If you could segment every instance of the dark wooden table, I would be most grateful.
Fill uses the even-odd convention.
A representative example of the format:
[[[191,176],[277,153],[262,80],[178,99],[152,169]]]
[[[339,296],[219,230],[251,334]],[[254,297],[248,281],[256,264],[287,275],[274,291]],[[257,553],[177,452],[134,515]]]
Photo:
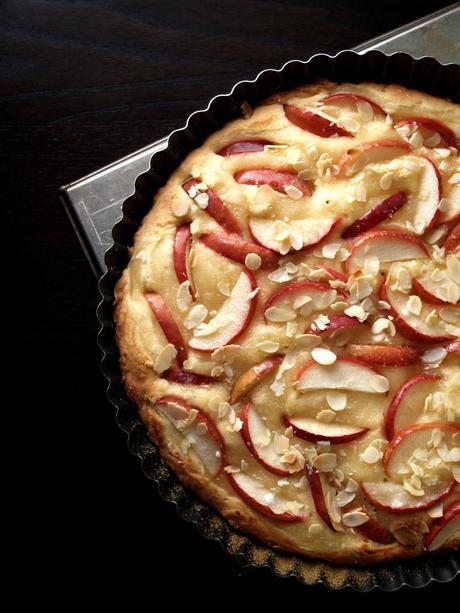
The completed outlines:
[[[162,2],[155,0],[15,0],[1,3],[1,129],[4,206],[6,213],[6,273],[12,273],[13,291],[6,294],[6,332],[14,332],[13,373],[21,373],[20,383],[15,384],[16,406],[3,408],[21,419],[14,441],[27,465],[19,474],[27,520],[22,522],[23,544],[15,550],[13,570],[37,579],[34,595],[50,602],[62,587],[69,602],[104,603],[110,595],[134,603],[147,595],[153,607],[156,594],[197,607],[201,600],[218,609],[220,593],[227,603],[247,605],[242,596],[248,589],[256,607],[278,594],[326,597],[326,603],[360,600],[369,603],[389,599],[389,595],[332,594],[319,587],[308,592],[294,581],[278,581],[263,571],[237,578],[217,544],[204,541],[191,526],[177,519],[172,508],[162,501],[126,447],[125,438],[114,425],[113,410],[106,399],[95,340],[98,327],[94,313],[99,298],[96,283],[56,194],[57,187],[137,149],[181,126],[190,112],[205,105],[208,98],[266,67],[280,67],[286,60],[347,48],[449,4],[443,1],[402,2],[398,0],[372,1],[196,1]],[[453,586],[432,585],[427,591],[435,595],[454,593]],[[25,585],[15,596],[20,600],[29,593]],[[411,597],[423,599],[425,590]],[[208,584],[218,596],[209,596]]]

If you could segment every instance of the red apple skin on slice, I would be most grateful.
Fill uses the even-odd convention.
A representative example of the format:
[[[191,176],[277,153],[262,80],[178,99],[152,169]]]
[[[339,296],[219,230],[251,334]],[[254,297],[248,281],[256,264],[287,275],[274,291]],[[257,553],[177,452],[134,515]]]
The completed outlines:
[[[332,94],[320,100],[321,104],[328,105],[339,105],[351,103],[366,102],[370,105],[374,112],[375,113],[381,115],[386,116],[386,112],[376,103],[367,97],[362,95],[345,92],[339,92],[341,93]]]
[[[448,354],[459,354],[460,352],[460,340],[456,341],[454,341],[448,344],[446,348]]]
[[[393,513],[411,513],[427,509],[433,506],[441,500],[448,496],[454,487],[454,481],[444,481],[425,488],[425,495],[420,497],[414,496],[407,492],[402,484],[385,481],[378,482],[366,482],[362,483],[362,488],[366,496],[369,500],[376,508]]]
[[[214,384],[219,381],[219,379],[208,376],[190,372],[179,370],[170,369],[162,373],[162,377],[171,382],[177,383],[185,385],[189,385],[208,386]]]
[[[431,304],[441,304],[439,305],[452,304],[440,298],[431,292],[424,286],[422,281],[414,278],[412,286],[412,292],[420,297],[422,300]]]
[[[346,349],[351,356],[369,364],[387,367],[394,367],[409,366],[415,364],[419,359],[419,352],[414,347],[391,345],[365,345],[349,344]]]
[[[347,273],[351,274],[362,268],[365,258],[375,254],[381,262],[400,261],[428,257],[428,252],[426,247],[422,241],[418,238],[409,234],[395,230],[375,230],[360,235],[351,246],[350,255],[346,262]]]
[[[312,325],[309,329],[307,327],[306,333],[321,335],[333,332],[347,328],[360,327],[367,326],[368,324],[364,322],[361,322],[355,318],[344,314],[338,313],[332,313],[328,315],[329,321],[325,326],[324,330],[318,329]]]
[[[312,182],[301,179],[296,173],[288,170],[276,170],[268,168],[255,169],[239,171],[234,176],[235,181],[240,184],[261,186],[259,185],[268,185],[273,189],[284,194],[286,186],[292,186],[301,191],[303,195],[310,196],[313,191]]]
[[[460,221],[451,231],[447,237],[444,243],[444,247],[446,255],[452,253],[457,250],[460,244]]]
[[[188,272],[187,263],[189,254],[191,235],[189,224],[184,224],[177,228],[174,240],[173,253],[173,263],[177,279],[180,284],[186,281],[191,281]],[[194,294],[192,287],[190,287],[190,292],[193,298]]]
[[[168,306],[160,295],[152,292],[144,294],[149,305],[168,342],[175,346],[177,353],[177,362],[181,368],[183,363],[187,358],[187,354],[186,343],[178,326],[174,319],[172,314]]]
[[[283,419],[287,427],[292,427],[294,435],[310,442],[329,441],[333,444],[338,444],[347,443],[362,437],[368,430],[368,428],[341,424],[335,422],[332,424],[320,422],[309,418],[296,418],[285,415]]]
[[[256,244],[242,240],[238,236],[223,234],[209,234],[200,236],[201,242],[217,253],[229,259],[244,265],[246,256],[253,252],[261,257],[261,269],[269,269],[275,267],[279,258],[279,254]]]
[[[325,275],[331,278],[332,279],[339,280],[345,283],[347,282],[348,278],[345,274],[330,267],[320,264],[315,264],[313,268],[317,270],[321,270],[324,271]]]
[[[294,220],[290,225],[299,231],[302,237],[303,243],[300,249],[291,248],[287,253],[281,251],[280,246],[280,242],[271,234],[275,221],[270,219],[250,218],[249,223],[249,229],[255,242],[263,247],[281,255],[294,254],[309,249],[322,243],[334,230],[340,222],[340,218],[333,219],[315,220],[303,219],[305,220]]]
[[[286,117],[291,123],[304,130],[321,137],[326,138],[336,135],[342,136],[353,137],[351,133],[337,125],[328,118],[321,115],[310,110],[301,108],[294,105],[285,104],[284,107]]]
[[[227,475],[231,485],[239,496],[252,508],[261,514],[271,519],[281,522],[287,523],[300,522],[306,520],[306,515],[298,516],[288,512],[276,513],[268,504],[264,504],[260,499],[254,498],[258,491],[250,491],[254,487],[251,482],[253,479],[244,473],[230,474]]]
[[[363,524],[354,528],[355,531],[363,537],[374,542],[382,544],[391,544],[395,542],[395,539],[393,535],[384,525],[379,522],[367,508],[361,507],[356,510],[366,513],[370,519]]]
[[[400,140],[380,140],[364,143],[347,151],[338,162],[339,169],[338,176],[350,176],[363,168],[366,164],[389,160],[406,154],[412,150],[411,146]]]
[[[460,498],[452,502],[444,511],[443,517],[434,522],[429,532],[426,536],[425,543],[428,551],[434,551],[438,549],[447,542],[450,538],[456,536],[459,540],[460,530]]]
[[[345,239],[353,238],[367,231],[376,225],[392,217],[407,201],[407,197],[404,191],[399,191],[385,199],[379,204],[349,226],[342,232],[341,237]]]
[[[199,408],[191,405],[179,397],[172,395],[167,395],[156,401],[156,407],[162,414],[174,424],[176,421],[180,421],[181,417],[175,412],[179,411],[188,416],[192,410],[196,410],[197,414],[190,428],[195,429],[199,424],[205,427],[205,433],[196,431],[196,440],[202,443],[206,441],[205,437],[208,437],[208,450],[205,445],[200,447],[199,443],[192,446],[195,452],[212,475],[215,476],[221,471],[225,462],[225,446],[221,434],[211,419]],[[208,457],[211,452],[211,458]]]
[[[257,385],[280,365],[283,359],[283,355],[275,355],[264,360],[249,369],[236,379],[233,385],[230,396],[230,403],[232,404],[236,402],[241,398],[246,395]]]
[[[425,117],[413,117],[411,118],[407,118],[396,123],[394,127],[396,129],[406,126],[412,126],[419,130],[420,128],[433,133],[437,132],[440,136],[446,146],[450,147],[454,147],[458,149],[458,145],[456,137],[454,133],[447,125],[440,121],[433,118]]]
[[[267,140],[255,138],[236,141],[229,143],[220,149],[217,153],[218,155],[226,157],[233,155],[259,152],[263,152],[266,145],[271,145],[272,143]]]
[[[445,195],[445,203],[439,217],[439,223],[445,223],[449,224],[458,222],[460,218],[460,183],[452,185]]]
[[[330,286],[327,284],[310,281],[301,281],[297,282],[293,282],[277,291],[272,294],[267,300],[264,307],[264,311],[273,306],[281,300],[290,296],[294,298],[293,294],[302,293],[314,295],[319,293],[322,294],[331,290]],[[341,290],[336,290],[338,295],[344,298],[347,298],[347,294]]]
[[[371,393],[387,393],[389,385],[387,380],[383,377],[372,367],[354,358],[348,357],[337,358],[333,365],[327,366],[323,366],[312,360],[300,368],[295,377],[295,385],[299,391],[306,391],[314,389],[339,389]]]
[[[210,188],[203,190],[208,196],[208,205],[204,211],[214,218],[217,223],[228,232],[234,234],[241,235],[241,228],[234,214],[223,202],[212,188]],[[186,193],[190,195],[190,189],[201,183],[201,179],[192,179],[183,184],[183,188]]]
[[[388,440],[392,440],[395,434],[416,422],[419,416],[422,414],[426,397],[435,389],[438,382],[442,380],[442,376],[427,373],[423,373],[410,378],[396,391],[392,399],[385,415],[385,432]]]
[[[315,508],[319,516],[331,530],[335,531],[332,521],[329,514],[323,490],[320,474],[314,468],[307,468],[306,471],[307,480],[308,480],[312,496]]]
[[[383,457],[383,464],[386,472],[390,478],[396,480],[400,475],[396,470],[398,463],[414,442],[419,441],[421,446],[425,447],[426,443],[425,439],[429,439],[433,430],[437,429],[441,430],[444,434],[454,434],[460,432],[460,427],[453,423],[449,422],[431,422],[412,425],[398,432],[390,441]]]

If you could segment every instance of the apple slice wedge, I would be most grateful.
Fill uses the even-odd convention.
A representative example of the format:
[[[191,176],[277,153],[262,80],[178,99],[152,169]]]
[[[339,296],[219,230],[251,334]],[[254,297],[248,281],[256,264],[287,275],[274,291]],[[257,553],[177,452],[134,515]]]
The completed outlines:
[[[460,217],[460,182],[451,186],[449,190],[444,196],[444,200],[440,212],[439,223],[448,223],[457,222]]]
[[[285,116],[290,122],[298,127],[315,135],[325,138],[337,135],[341,136],[354,137],[351,133],[339,126],[330,118],[321,113],[317,109],[303,108],[285,103],[284,108]]]
[[[226,157],[233,155],[259,152],[263,152],[266,145],[273,144],[269,141],[264,139],[258,138],[251,138],[249,139],[234,141],[229,143],[220,149],[217,153],[218,155]]]
[[[399,191],[388,197],[350,225],[342,232],[341,237],[345,239],[353,238],[367,231],[371,228],[386,220],[391,218],[407,201],[407,197],[404,191]]]
[[[225,457],[224,448],[224,442],[218,430],[210,418],[200,409],[189,404],[181,398],[172,395],[163,397],[156,401],[155,405],[157,409],[188,441],[191,447],[207,471],[214,477],[220,472],[223,466]]]
[[[420,130],[426,139],[438,133],[442,140],[442,144],[447,147],[454,147],[458,149],[458,145],[456,137],[453,131],[445,124],[437,119],[426,117],[410,117],[400,121],[394,125],[395,130],[398,131],[407,126],[415,130]],[[439,144],[435,146],[440,146]]]
[[[397,367],[413,365],[419,361],[419,351],[413,347],[394,345],[369,345],[349,344],[346,348],[348,353],[353,357],[358,359],[367,364],[388,367]]]
[[[420,279],[413,279],[412,286],[412,290],[413,294],[418,295],[422,300],[431,304],[438,304],[442,305],[451,304],[458,304],[460,300],[455,300],[456,296],[456,292],[448,296],[444,286],[439,280],[436,281],[428,275]],[[460,291],[458,293],[460,296]]]
[[[447,324],[440,318],[436,316],[431,317],[433,310],[432,306],[422,303],[420,314],[416,315],[408,310],[407,305],[409,297],[408,294],[398,290],[398,275],[399,265],[393,265],[390,269],[386,282],[381,288],[381,293],[382,299],[389,303],[391,307],[391,312],[394,318],[394,323],[400,333],[410,340],[428,343],[440,343],[450,340],[456,336],[454,333],[455,329],[452,324]]]
[[[310,281],[299,281],[287,284],[284,287],[270,295],[265,304],[264,311],[272,307],[278,307],[288,309],[293,309],[296,301],[305,301],[304,304],[310,306],[312,311],[316,308],[326,308],[330,304],[336,300],[337,295],[346,299],[348,294],[341,290],[334,290],[327,284]]]
[[[340,159],[338,163],[339,168],[338,175],[341,176],[349,177],[357,173],[365,166],[369,164],[385,161],[402,156],[411,151],[411,146],[403,141],[399,140],[377,140],[362,144],[347,151]]]
[[[248,270],[243,270],[240,275],[229,296],[213,319],[206,323],[200,324],[194,328],[192,337],[189,342],[189,346],[196,350],[204,352],[211,352],[237,339],[248,327],[254,313],[257,297],[257,286],[254,278]]]
[[[452,502],[444,511],[443,517],[433,523],[428,534],[427,533],[425,543],[428,551],[435,551],[445,544],[451,539],[456,537],[457,542],[460,534],[460,498]]]
[[[171,382],[187,385],[208,386],[214,384],[219,381],[217,378],[212,377],[191,372],[182,371],[182,370],[170,369],[162,373],[162,377]]]
[[[443,245],[445,250],[446,255],[450,254],[457,250],[460,244],[460,221],[451,231],[447,237]]]
[[[177,279],[180,284],[186,281],[191,281],[191,277],[188,266],[190,247],[191,234],[190,229],[190,224],[183,224],[176,229],[173,248],[173,263]],[[192,286],[190,286],[190,292],[193,298],[194,294]]]
[[[380,394],[388,392],[389,386],[389,381],[368,365],[352,358],[338,358],[331,366],[324,366],[312,361],[301,367],[297,373],[295,381],[297,389],[301,391],[315,390],[336,389]]]
[[[365,233],[358,237],[351,247],[349,256],[346,262],[347,273],[351,274],[363,269],[366,258],[376,256],[381,264],[397,261],[403,261],[424,258],[428,258],[428,252],[426,247],[420,239],[404,232],[393,230],[378,230]]]
[[[454,483],[451,479],[450,481],[440,481],[434,485],[423,488],[425,492],[423,496],[413,496],[399,483],[381,481],[377,482],[362,482],[362,488],[366,496],[373,505],[382,510],[394,513],[409,513],[428,509],[447,496],[452,490]]]
[[[327,482],[327,477],[312,468],[306,468],[306,474],[316,512],[319,516],[330,529],[334,531],[339,531],[343,532],[343,528],[340,525],[340,513],[335,501],[336,490]]]
[[[439,207],[443,194],[442,179],[439,170],[431,159],[423,157],[419,157],[417,162],[421,167],[421,173],[418,182],[418,188],[417,193],[413,195],[411,203],[404,209],[410,217],[410,221],[414,230],[418,235],[422,235],[437,222],[440,214]]]
[[[186,343],[178,326],[169,308],[164,300],[160,295],[153,292],[149,292],[144,295],[154,315],[166,338],[175,348],[177,352],[176,360],[181,368],[183,363],[187,358],[187,354]]]
[[[278,475],[285,476],[298,472],[299,468],[293,468],[281,460],[282,455],[275,450],[273,439],[273,434],[266,426],[263,420],[249,401],[238,413],[238,416],[241,420],[243,424],[240,433],[250,452],[260,463],[268,471]]]
[[[262,168],[258,169],[252,169],[240,171],[235,174],[234,178],[237,183],[248,185],[268,185],[274,190],[285,194],[286,187],[290,186],[295,188],[301,192],[304,196],[310,196],[313,191],[313,185],[311,181],[307,181],[300,178],[297,173],[287,170],[278,170],[267,168]]]
[[[283,359],[283,355],[274,355],[253,366],[241,375],[234,381],[230,395],[230,403],[233,404],[246,395],[257,385],[280,365]]]
[[[254,510],[271,519],[288,523],[305,521],[307,514],[302,515],[296,515],[289,512],[287,501],[283,499],[276,493],[274,493],[265,487],[253,477],[245,473],[242,472],[238,473],[230,473],[227,475],[230,483],[238,495]]]
[[[339,222],[339,219],[310,219],[294,220],[288,223],[278,220],[255,218],[249,218],[249,224],[250,232],[257,243],[264,247],[282,255],[289,253],[293,253],[304,250],[317,245],[329,236]]]
[[[402,481],[407,463],[416,449],[428,449],[430,441],[435,430],[440,430],[448,448],[453,446],[452,441],[453,435],[460,432],[460,427],[454,423],[446,422],[432,422],[412,425],[397,433],[389,443],[384,456],[383,461],[386,473],[394,481]]]
[[[244,265],[246,256],[251,253],[257,254],[261,259],[261,269],[267,269],[275,267],[279,258],[278,254],[254,243],[245,241],[239,237],[234,235],[222,234],[213,233],[213,234],[202,235],[200,239],[203,244],[217,253],[229,259]]]
[[[349,442],[361,437],[368,431],[368,428],[334,422],[335,423],[326,423],[318,421],[314,419],[303,417],[292,417],[284,415],[284,421],[287,427],[292,426],[294,434],[298,437],[311,442],[325,441],[329,441],[333,444],[340,444]]]
[[[402,385],[398,389],[395,393],[386,412],[384,424],[386,436],[388,440],[392,439],[396,433],[417,422],[422,414],[427,396],[435,390],[438,384],[442,379],[442,376],[426,373],[422,373],[410,378]]]
[[[199,179],[191,179],[182,185],[184,191],[193,199],[204,193],[208,196],[207,206],[204,210],[223,228],[230,233],[241,235],[241,228],[234,214],[224,203],[214,190],[210,188],[201,189],[202,181]]]
[[[333,105],[344,106],[352,104],[357,105],[360,101],[369,104],[375,114],[386,116],[386,112],[376,103],[367,97],[362,95],[346,92],[338,92],[340,93],[331,94],[320,100],[320,103],[324,105]]]

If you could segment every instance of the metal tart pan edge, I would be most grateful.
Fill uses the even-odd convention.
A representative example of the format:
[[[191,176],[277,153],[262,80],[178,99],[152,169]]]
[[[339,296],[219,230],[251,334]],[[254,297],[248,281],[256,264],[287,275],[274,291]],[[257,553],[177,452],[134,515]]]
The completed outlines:
[[[107,271],[99,281],[102,299],[96,312],[101,326],[97,341],[102,353],[101,369],[108,382],[107,393],[109,401],[115,406],[117,425],[127,434],[129,450],[141,460],[143,473],[155,483],[162,498],[175,505],[178,514],[184,519],[193,523],[205,538],[216,540],[242,570],[267,566],[277,577],[294,577],[306,585],[322,584],[333,590],[349,587],[362,593],[379,587],[386,591],[395,591],[405,585],[420,589],[431,581],[448,582],[460,572],[460,557],[458,552],[445,552],[425,557],[369,566],[336,565],[279,551],[263,544],[233,528],[219,513],[200,500],[195,493],[181,484],[173,472],[162,460],[158,449],[149,438],[135,408],[126,397],[119,365],[113,316],[114,287],[129,259],[128,250],[136,230],[151,207],[153,196],[190,151],[199,146],[207,136],[241,114],[241,105],[245,102],[254,107],[269,95],[323,78],[337,81],[394,83],[460,102],[460,66],[456,64],[442,64],[432,57],[414,58],[405,53],[387,54],[374,50],[361,54],[351,51],[343,51],[335,55],[318,54],[305,61],[295,60],[287,62],[280,70],[264,69],[254,80],[238,82],[229,93],[213,97],[206,109],[197,111],[190,115],[185,126],[171,133],[166,148],[152,156],[150,169],[137,178],[134,192],[123,204],[121,219],[113,227],[113,245],[105,254]]]

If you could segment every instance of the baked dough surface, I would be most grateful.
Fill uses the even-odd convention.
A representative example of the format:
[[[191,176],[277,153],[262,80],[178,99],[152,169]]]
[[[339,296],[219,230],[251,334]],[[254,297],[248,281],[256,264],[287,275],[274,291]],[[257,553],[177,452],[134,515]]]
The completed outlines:
[[[246,117],[227,124],[184,160],[159,193],[135,236],[130,261],[116,288],[116,318],[121,367],[126,388],[161,455],[183,481],[238,528],[275,547],[332,562],[365,563],[418,556],[426,551],[426,534],[442,520],[443,511],[459,499],[460,352],[444,350],[459,338],[459,248],[447,254],[443,244],[458,220],[460,168],[456,151],[434,130],[399,122],[416,116],[440,120],[460,139],[460,107],[448,101],[397,86],[320,82],[272,97]],[[422,373],[439,376],[432,385],[401,409],[401,424],[437,422],[442,442],[423,446],[430,454],[411,468],[389,477],[384,465],[389,446],[384,418],[396,393],[406,381]],[[403,247],[388,235],[371,235],[370,247],[352,251],[364,234],[346,240],[340,236],[347,227],[394,194],[403,192],[406,202],[393,214],[365,232],[393,231],[410,237],[427,252],[424,257],[394,259]],[[253,255],[238,262],[208,246],[202,237],[230,235],[209,205],[206,189],[211,188],[242,229],[235,240],[268,246],[274,264],[266,268]],[[363,492],[361,483],[397,482],[412,500],[420,500],[437,480],[445,480],[452,485],[446,497],[429,508],[410,513],[377,509]],[[366,354],[360,355],[350,383],[337,367],[358,356],[356,346],[413,347],[418,357],[408,365],[383,366]],[[316,112],[349,132],[350,136],[319,136],[288,120],[283,104]],[[256,169],[287,172],[302,183],[286,189],[238,182],[239,173]],[[387,153],[380,160],[371,156],[347,162],[346,154],[365,143],[401,141],[407,148]],[[381,289],[383,284],[402,305],[403,317],[443,339],[410,338]],[[185,341],[181,349],[169,336],[146,296],[160,296]],[[436,165],[444,194],[435,220],[424,219],[434,181],[426,157]],[[187,261],[186,276],[179,279],[173,262],[177,227],[188,228],[191,237],[182,255]],[[258,138],[271,143],[259,151],[218,155],[224,145]],[[276,367],[250,387],[242,374],[276,356]],[[244,409],[255,412],[259,428],[253,449],[244,439]],[[419,300],[407,278],[420,281],[443,299],[443,304]],[[385,110],[384,115],[364,101],[346,98],[324,106],[320,101],[337,91],[365,96]],[[366,431],[348,442],[328,442],[327,433],[335,425],[339,436],[345,425]],[[222,444],[217,471],[214,460],[202,459],[215,443],[205,444],[214,425]],[[299,437],[288,419],[327,434],[317,442]],[[366,536],[362,526],[376,522],[393,541],[381,544]],[[231,485],[235,478],[255,487],[260,509]],[[176,382],[167,374],[178,370],[206,377],[199,384]],[[294,283],[305,283],[302,288],[266,305],[269,297]],[[330,526],[321,511],[321,501],[310,475],[320,477]],[[328,332],[331,320],[344,315],[356,325]],[[311,377],[299,374],[307,364],[319,373],[320,383],[313,390]],[[225,343],[225,327],[242,325],[239,336]],[[317,244],[302,248],[316,227],[325,235]],[[438,548],[458,547],[460,535],[456,530]],[[258,291],[249,296],[245,283],[250,276]],[[206,352],[198,349],[206,344],[216,338],[217,347]],[[191,179],[197,179],[198,188],[182,188]],[[336,279],[325,271],[324,265],[340,273]],[[237,285],[244,293],[229,295]],[[264,465],[259,454],[279,472]],[[303,221],[315,222],[304,231]],[[172,418],[167,410],[179,406]],[[204,448],[196,441],[204,436]],[[157,401],[172,396],[170,403]]]

